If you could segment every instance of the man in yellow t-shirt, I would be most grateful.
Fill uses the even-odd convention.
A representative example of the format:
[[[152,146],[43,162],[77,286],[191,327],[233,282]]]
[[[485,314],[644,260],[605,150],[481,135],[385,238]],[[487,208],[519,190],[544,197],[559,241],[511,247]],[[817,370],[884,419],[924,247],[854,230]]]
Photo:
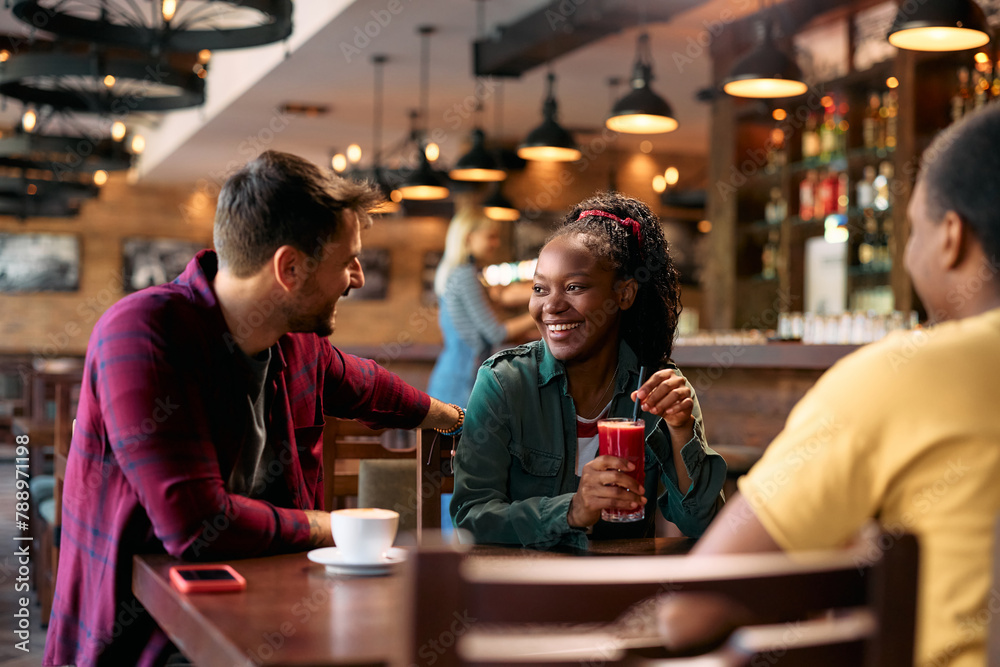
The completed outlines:
[[[994,523],[1000,510],[1000,415],[996,412],[1000,386],[1000,155],[1000,107],[975,114],[941,134],[923,155],[924,165],[907,209],[912,228],[905,252],[905,266],[936,327],[898,334],[859,350],[830,368],[791,412],[784,429],[770,445],[759,463],[739,483],[740,494],[727,505],[692,552],[697,554],[826,548],[847,544],[866,521],[874,518],[891,534],[910,532],[918,536],[921,552],[915,657],[916,665],[984,666],[986,630],[993,612],[1000,610],[1000,593],[990,591]]]

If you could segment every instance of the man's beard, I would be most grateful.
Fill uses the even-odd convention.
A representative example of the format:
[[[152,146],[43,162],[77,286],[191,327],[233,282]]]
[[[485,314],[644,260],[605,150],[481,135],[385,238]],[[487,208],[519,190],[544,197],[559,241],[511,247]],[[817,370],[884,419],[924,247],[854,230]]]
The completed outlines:
[[[335,320],[336,300],[317,311],[305,312],[298,310],[288,313],[287,318],[289,331],[295,333],[313,333],[322,337],[328,337],[333,334],[335,327]]]

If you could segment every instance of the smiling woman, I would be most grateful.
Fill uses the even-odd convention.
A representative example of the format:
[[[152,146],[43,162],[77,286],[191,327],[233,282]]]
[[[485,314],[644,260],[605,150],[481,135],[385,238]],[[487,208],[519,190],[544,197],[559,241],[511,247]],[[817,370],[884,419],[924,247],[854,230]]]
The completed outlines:
[[[678,279],[656,216],[639,201],[608,192],[579,204],[539,254],[529,309],[544,340],[499,353],[480,368],[468,408],[462,445],[457,452],[455,492],[450,509],[457,526],[470,530],[477,542],[512,543],[540,547],[585,546],[588,539],[652,536],[653,512],[634,523],[614,524],[601,521],[602,510],[635,510],[653,497],[664,516],[690,536],[700,536],[720,506],[726,463],[706,445],[696,395],[669,357],[680,308]],[[603,417],[630,417],[635,399],[641,403],[645,435],[645,483],[632,464],[615,456],[597,456],[596,420]],[[657,370],[637,391],[640,365]],[[665,492],[656,496],[661,481]]]

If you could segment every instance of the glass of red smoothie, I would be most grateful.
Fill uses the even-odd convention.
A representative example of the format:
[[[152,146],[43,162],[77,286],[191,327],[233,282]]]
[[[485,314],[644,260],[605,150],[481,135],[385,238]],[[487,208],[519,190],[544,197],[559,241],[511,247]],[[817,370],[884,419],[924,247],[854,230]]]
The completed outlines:
[[[629,489],[639,495],[643,494],[645,473],[644,468],[645,459],[644,424],[643,420],[633,420],[626,418],[609,418],[598,421],[599,447],[599,454],[615,456],[634,463],[635,469],[628,474],[636,479],[639,488]],[[629,522],[642,520],[644,516],[644,507],[640,505],[636,510],[602,510],[602,519],[609,522]]]

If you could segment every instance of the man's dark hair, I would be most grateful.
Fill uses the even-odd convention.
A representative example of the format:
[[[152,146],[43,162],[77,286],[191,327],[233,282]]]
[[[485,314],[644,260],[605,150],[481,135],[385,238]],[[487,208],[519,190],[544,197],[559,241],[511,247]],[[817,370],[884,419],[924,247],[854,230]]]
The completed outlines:
[[[934,220],[941,220],[947,211],[955,211],[970,228],[979,241],[986,256],[990,258],[1000,255],[1000,206],[997,201],[1000,187],[1000,108],[990,106],[971,115],[939,134],[923,154],[923,170],[920,177],[925,189],[929,216]]]
[[[289,245],[312,257],[318,257],[324,245],[340,232],[344,210],[354,211],[363,227],[370,223],[367,212],[383,200],[377,189],[368,184],[344,179],[324,172],[307,160],[287,153],[266,151],[243,167],[229,178],[220,192],[214,224],[214,243],[221,265],[238,277],[247,277],[259,270],[281,245]]]
[[[658,368],[669,359],[681,309],[679,276],[669,252],[659,219],[644,202],[613,192],[598,193],[575,206],[551,238],[578,233],[586,247],[621,278],[634,278],[639,286],[633,306],[623,313],[620,334],[638,356],[642,364]],[[638,231],[611,218],[593,214],[581,217],[582,212],[594,210],[609,213],[623,220],[630,218],[638,223]]]

